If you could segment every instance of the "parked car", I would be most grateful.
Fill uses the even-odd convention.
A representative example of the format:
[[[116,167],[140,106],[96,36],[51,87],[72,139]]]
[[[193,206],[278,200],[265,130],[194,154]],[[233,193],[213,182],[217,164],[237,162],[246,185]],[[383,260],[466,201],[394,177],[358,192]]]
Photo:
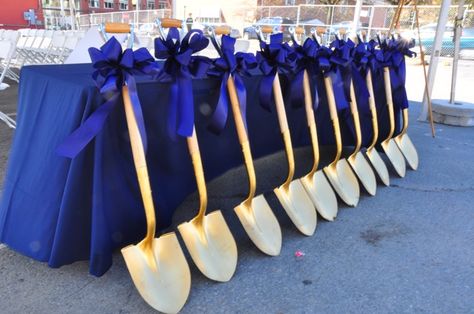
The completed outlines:
[[[299,22],[299,25],[303,27],[305,30],[305,34],[308,36],[310,36],[312,28],[323,27],[326,25],[320,20],[315,18],[316,19],[303,20]]]
[[[337,23],[330,26],[329,29],[329,33],[332,35],[337,35],[341,29],[345,30],[346,33],[348,33],[351,31],[353,22],[351,21],[344,21]]]
[[[289,27],[295,26],[295,22],[289,18],[279,17],[270,17],[266,18],[263,18],[259,20],[254,24],[243,29],[243,37],[246,39],[258,39],[256,29],[259,26],[276,26],[280,32],[284,33],[284,39],[289,40],[290,38]]]
[[[436,24],[430,24],[419,28],[420,32],[421,42],[423,47],[426,54],[431,55],[433,51],[434,42],[436,30]],[[461,33],[460,42],[460,52],[462,52],[461,56],[465,55],[467,56],[473,54],[467,51],[474,50],[474,28],[464,28]],[[443,34],[442,43],[440,54],[444,56],[453,55],[454,53],[454,28],[452,25],[448,25],[445,30]]]

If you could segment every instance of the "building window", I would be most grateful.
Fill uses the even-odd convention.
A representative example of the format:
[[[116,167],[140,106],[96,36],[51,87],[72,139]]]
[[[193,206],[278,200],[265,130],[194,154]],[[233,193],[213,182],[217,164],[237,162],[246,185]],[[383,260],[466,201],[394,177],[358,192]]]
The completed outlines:
[[[306,4],[308,4],[312,5],[316,4],[316,1],[314,0],[306,0]]]
[[[296,4],[296,0],[285,0],[285,5],[295,5]]]
[[[120,0],[119,5],[119,9],[122,10],[128,10],[128,0]]]
[[[89,0],[89,7],[94,8],[99,8],[99,0]]]
[[[107,9],[113,9],[114,7],[114,5],[113,0],[105,0],[104,3],[104,8]]]
[[[160,0],[158,5],[159,5],[158,9],[167,9],[167,2],[162,0]]]
[[[147,8],[148,10],[152,10],[155,9],[155,1],[153,0],[147,0]]]

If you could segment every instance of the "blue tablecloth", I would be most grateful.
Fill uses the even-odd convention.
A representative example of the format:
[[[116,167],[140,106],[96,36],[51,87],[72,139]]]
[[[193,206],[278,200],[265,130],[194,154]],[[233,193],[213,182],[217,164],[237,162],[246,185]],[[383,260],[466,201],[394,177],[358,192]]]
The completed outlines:
[[[122,106],[117,106],[109,118],[104,129],[92,143],[74,160],[60,157],[55,153],[56,147],[89,116],[92,111],[103,102],[91,78],[92,68],[90,64],[68,65],[27,66],[22,68],[18,105],[18,123],[9,159],[0,206],[0,240],[13,249],[56,268],[79,260],[90,260],[90,274],[101,276],[111,265],[113,251],[143,238],[145,231],[145,218],[137,183]],[[169,226],[174,209],[196,188],[191,164],[184,138],[173,142],[166,133],[166,116],[168,85],[138,77],[138,91],[144,114],[149,146],[147,156],[159,227]],[[210,180],[243,162],[234,124],[231,115],[224,131],[218,136],[207,130],[208,120],[218,98],[219,80],[210,78],[193,81],[196,109],[196,127],[201,147],[206,179]],[[283,149],[275,109],[271,114],[260,107],[257,100],[260,76],[244,78],[248,91],[247,122],[253,154],[256,159]],[[304,108],[296,109],[286,105],[294,146],[300,146],[309,144]],[[319,94],[322,100],[317,113],[320,144],[333,144],[333,133],[325,101],[325,95],[322,82],[318,81]],[[371,138],[371,126],[369,117],[361,116],[365,143]],[[344,127],[343,140],[346,146],[353,142],[351,133]],[[386,132],[386,119],[381,105],[382,137]]]

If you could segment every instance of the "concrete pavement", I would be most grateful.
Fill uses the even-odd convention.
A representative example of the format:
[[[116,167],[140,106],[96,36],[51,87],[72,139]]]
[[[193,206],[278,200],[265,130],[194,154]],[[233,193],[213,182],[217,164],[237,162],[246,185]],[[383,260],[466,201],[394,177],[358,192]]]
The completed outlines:
[[[409,313],[416,312],[439,313],[473,313],[474,305],[474,156],[474,129],[436,125],[437,138],[431,138],[429,125],[415,121],[420,109],[419,103],[412,103],[410,109],[410,124],[409,133],[418,150],[420,161],[419,171],[407,171],[406,178],[398,178],[391,170],[391,187],[378,186],[377,195],[373,198],[364,193],[357,208],[349,208],[340,203],[340,212],[335,222],[325,222],[320,219],[314,237],[305,237],[297,232],[271,192],[265,193],[282,226],[283,246],[279,257],[268,257],[259,252],[248,239],[232,210],[246,192],[246,176],[243,168],[234,169],[209,184],[210,209],[222,209],[238,244],[239,258],[237,270],[232,280],[224,284],[212,282],[201,275],[189,258],[192,275],[192,291],[182,313]],[[0,248],[0,313],[150,313],[154,312],[140,297],[132,284],[121,255],[116,253],[113,267],[103,277],[97,278],[89,275],[87,262],[79,262],[55,270],[16,253],[7,248]],[[280,153],[257,161],[256,166],[260,189],[269,191],[283,179],[285,170],[284,154]],[[12,132],[0,123],[0,181],[3,181],[5,163]],[[180,206],[175,217],[176,225],[191,216],[197,207],[198,199],[194,193]],[[311,162],[311,150],[307,148],[297,150],[297,164],[303,164],[307,170]],[[15,108],[0,97],[0,110]],[[301,259],[293,256],[298,249],[305,254]]]

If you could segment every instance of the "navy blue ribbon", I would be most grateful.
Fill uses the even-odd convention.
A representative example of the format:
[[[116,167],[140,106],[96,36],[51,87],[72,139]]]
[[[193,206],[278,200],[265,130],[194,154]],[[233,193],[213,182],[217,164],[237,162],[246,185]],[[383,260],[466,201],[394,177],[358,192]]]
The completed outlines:
[[[264,75],[260,84],[260,105],[266,110],[271,111],[271,105],[273,85],[273,81],[277,73],[290,74],[293,70],[296,64],[296,56],[294,52],[289,49],[287,45],[283,44],[283,34],[281,33],[270,35],[270,44],[260,40],[260,51],[257,52],[257,60],[260,69]]]
[[[370,108],[368,100],[370,96],[367,85],[366,81],[366,77],[368,70],[369,62],[369,58],[370,52],[366,49],[366,44],[359,40],[358,44],[354,48],[352,52],[353,59],[352,66],[352,76],[355,92],[358,99],[358,108],[361,113],[365,115],[370,115]]]
[[[352,71],[351,67],[352,61],[352,50],[354,47],[354,43],[350,39],[346,41],[337,38],[331,43],[330,47],[333,48],[333,52],[330,58],[330,62],[332,62],[340,72],[340,77],[342,80],[343,89],[346,101],[349,102],[351,101],[350,92],[350,87],[352,76]],[[336,74],[336,80],[339,78]],[[344,105],[347,106],[347,104]]]
[[[158,68],[154,59],[145,48],[141,48],[135,51],[128,49],[122,52],[122,47],[115,37],[111,37],[100,49],[94,48],[89,48],[89,53],[95,70],[92,76],[101,93],[107,100],[90,115],[83,124],[65,139],[55,151],[62,156],[72,158],[76,157],[85,147],[102,129],[109,115],[117,104],[121,103],[121,92],[124,85],[128,87],[132,105],[137,123],[145,150],[147,145],[147,141],[143,116],[138,96],[134,75],[139,74],[152,74],[156,73]]]
[[[242,77],[251,75],[248,70],[257,67],[257,62],[254,54],[240,52],[236,53],[234,48],[236,39],[224,34],[221,39],[220,53],[220,57],[214,60],[212,68],[208,70],[208,75],[221,77],[222,81],[220,87],[219,99],[215,110],[212,116],[209,128],[212,132],[219,134],[225,126],[227,120],[229,108],[229,96],[227,88],[227,84],[230,74],[233,77],[241,112],[245,127],[247,127],[246,122],[246,89]]]
[[[200,78],[204,77],[210,65],[210,61],[207,57],[193,56],[193,54],[207,47],[209,42],[201,30],[192,30],[186,34],[181,42],[178,29],[170,27],[166,39],[160,38],[155,38],[155,55],[157,59],[166,59],[162,70],[158,76],[158,79],[171,82],[169,102],[168,121],[168,133],[173,139],[177,135],[188,137],[192,136],[194,124],[194,104],[192,86],[192,78]]]

